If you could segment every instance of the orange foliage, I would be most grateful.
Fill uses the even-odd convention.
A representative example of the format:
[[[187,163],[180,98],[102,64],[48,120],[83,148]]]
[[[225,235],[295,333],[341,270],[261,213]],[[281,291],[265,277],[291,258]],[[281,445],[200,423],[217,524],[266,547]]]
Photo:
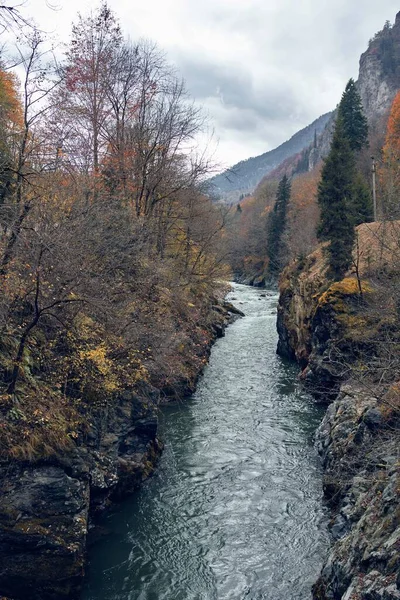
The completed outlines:
[[[385,143],[383,150],[384,160],[389,158],[391,155],[395,154],[396,158],[400,159],[400,92],[398,92],[394,99],[388,121],[387,128],[387,133]]]
[[[320,169],[318,168],[311,172],[300,175],[292,180],[291,205],[291,210],[300,210],[316,204],[316,197],[317,189],[320,177]]]
[[[378,197],[378,217],[391,219],[398,218],[400,213],[398,200],[400,191],[400,171],[399,167],[400,155],[400,92],[398,92],[394,99],[388,121],[385,142],[383,149],[383,158],[382,163],[378,169],[378,178],[379,182]]]
[[[291,200],[289,205],[288,224],[288,245],[290,256],[289,258],[295,258],[301,255],[306,255],[314,249],[317,243],[316,236],[316,228],[319,216],[319,212],[316,197],[318,185],[320,177],[320,168],[316,168],[311,172],[303,174],[293,179],[292,184]]]
[[[1,121],[5,122],[9,125],[19,127],[23,125],[23,113],[18,91],[19,83],[17,78],[14,74],[0,70],[0,117]]]

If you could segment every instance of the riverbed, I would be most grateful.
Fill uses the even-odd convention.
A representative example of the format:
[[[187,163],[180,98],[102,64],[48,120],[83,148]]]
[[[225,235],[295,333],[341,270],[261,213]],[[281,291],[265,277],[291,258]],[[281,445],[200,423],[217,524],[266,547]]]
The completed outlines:
[[[311,586],[317,577],[328,547],[327,519],[322,500],[322,473],[313,444],[313,434],[322,416],[321,411],[297,382],[297,367],[276,356],[276,313],[277,295],[273,292],[235,284],[228,298],[247,315],[228,327],[226,335],[214,344],[209,362],[193,397],[184,403],[164,408],[161,420],[161,432],[165,447],[157,472],[137,493],[107,515],[99,525],[104,535],[90,549],[88,572],[81,600],[310,600]]]

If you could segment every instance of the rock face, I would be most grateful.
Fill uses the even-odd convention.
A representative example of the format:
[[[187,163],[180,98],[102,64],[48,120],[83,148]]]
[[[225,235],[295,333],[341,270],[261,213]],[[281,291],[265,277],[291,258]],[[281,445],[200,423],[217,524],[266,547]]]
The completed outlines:
[[[388,24],[370,41],[368,49],[361,55],[359,72],[358,87],[366,115],[369,121],[373,120],[387,112],[390,107],[394,97],[400,86],[400,12],[396,15],[395,24],[391,28]]]
[[[56,593],[61,599],[74,594],[83,571],[83,562],[89,504],[89,481],[68,476],[61,467],[39,466],[31,469],[17,470],[1,482],[0,495],[0,514],[3,525],[0,534],[0,552],[2,559],[0,566],[0,577],[3,593],[18,598],[54,598]],[[54,574],[61,575],[55,582]]]
[[[399,501],[400,469],[397,446],[399,441],[387,432],[391,425],[386,405],[360,387],[345,385],[335,403],[331,404],[317,433],[317,447],[321,455],[325,470],[324,483],[325,491],[333,510],[331,529],[334,543],[320,576],[313,589],[313,599],[318,600],[394,600],[400,598],[400,506]]]
[[[91,407],[85,415],[86,428],[68,452],[29,462],[3,460],[0,453],[0,595],[17,600],[74,600],[79,597],[85,563],[87,534],[90,520],[110,505],[131,493],[153,472],[162,448],[157,436],[159,403],[168,399],[168,389],[157,389],[142,381],[134,390],[127,390],[112,401]],[[228,303],[216,301],[216,305],[210,308],[210,334],[200,350],[202,360],[196,362],[192,370],[197,369],[197,378],[209,354],[212,340],[224,334],[224,329],[230,321],[243,313]],[[182,375],[182,384],[170,391],[170,398],[183,397],[193,391],[193,385]]]
[[[353,275],[334,283],[326,281],[321,247],[302,264],[293,266],[284,272],[280,284],[281,292],[278,311],[279,353],[298,361],[302,369],[301,377],[317,399],[329,403],[325,417],[316,435],[316,442],[324,467],[324,492],[332,512],[331,529],[333,544],[320,576],[313,589],[313,600],[400,600],[400,463],[399,459],[400,391],[398,384],[387,388],[362,385],[363,377],[356,383],[348,380],[351,372],[361,374],[369,358],[378,362],[382,348],[379,344],[388,314],[382,308],[382,297],[377,298],[373,287],[366,280],[358,281]],[[382,225],[378,223],[358,227],[360,248],[373,248],[374,230]],[[369,270],[379,272],[380,265],[359,263],[361,276]],[[376,259],[384,261],[387,269],[392,268],[393,260],[388,256]],[[388,321],[393,322],[393,312]]]
[[[400,479],[400,464],[398,453],[398,390],[395,405],[378,398],[358,385],[343,382],[349,371],[348,366],[357,360],[359,348],[368,349],[373,353],[373,340],[376,324],[361,316],[357,307],[356,280],[350,278],[326,287],[309,266],[308,272],[286,274],[279,304],[279,352],[287,357],[296,359],[303,368],[302,378],[318,400],[329,403],[325,417],[317,433],[316,442],[324,467],[324,492],[332,511],[331,531],[334,543],[318,580],[313,589],[313,600],[392,600],[400,598],[400,507],[399,501]],[[369,292],[365,286],[364,295]]]
[[[400,87],[400,11],[396,16],[393,26],[385,25],[382,31],[378,32],[370,42],[367,50],[361,55],[359,63],[359,72],[357,84],[365,114],[370,125],[374,130],[377,123],[379,130],[383,130],[393,100]],[[335,110],[318,138],[317,147],[310,152],[309,163],[309,171],[313,169],[318,162],[328,154],[330,147],[336,114]],[[383,124],[379,125],[383,119]]]
[[[284,273],[280,282],[280,295],[278,309],[277,327],[279,336],[277,352],[282,356],[298,362],[302,370],[301,376],[309,389],[317,399],[326,402],[336,395],[341,378],[339,364],[332,360],[332,349],[337,348],[342,329],[342,316],[352,309],[346,302],[326,302],[322,292],[327,286],[321,251],[320,249],[307,258],[306,263],[289,268]],[[346,295],[350,297],[356,290],[351,282],[349,294],[343,289],[334,290],[333,295],[337,294],[341,298]]]
[[[90,425],[85,442],[66,456],[52,459],[51,464],[17,464],[2,467],[0,481],[0,589],[2,593],[16,600],[28,598],[35,600],[48,600],[78,597],[84,570],[86,539],[89,516],[107,507],[112,500],[117,499],[133,491],[153,470],[161,448],[157,438],[157,409],[159,392],[150,388],[139,394],[126,392],[107,413],[98,411]]]

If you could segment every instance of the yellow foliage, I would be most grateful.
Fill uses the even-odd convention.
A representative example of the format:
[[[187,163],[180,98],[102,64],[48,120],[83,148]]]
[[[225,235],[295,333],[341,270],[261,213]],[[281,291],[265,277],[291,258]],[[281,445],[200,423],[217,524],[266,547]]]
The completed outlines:
[[[115,374],[113,368],[113,362],[107,358],[107,351],[104,344],[100,344],[99,346],[82,350],[79,351],[79,356],[82,361],[91,361],[99,373],[105,378],[103,384],[105,390],[110,393],[115,392],[118,388],[118,381],[115,377]]]
[[[347,297],[356,296],[360,294],[359,285],[356,278],[348,277],[340,281],[332,284],[318,299],[318,306],[322,306],[326,304],[330,304],[334,305],[338,303],[338,301]],[[361,281],[361,287],[363,294],[371,293],[372,289],[369,283],[365,281]]]

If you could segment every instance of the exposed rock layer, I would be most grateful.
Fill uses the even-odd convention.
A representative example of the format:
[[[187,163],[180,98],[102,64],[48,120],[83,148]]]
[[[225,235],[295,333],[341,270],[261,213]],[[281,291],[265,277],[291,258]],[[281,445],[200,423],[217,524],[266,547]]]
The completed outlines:
[[[317,399],[329,404],[325,417],[317,433],[317,444],[324,466],[324,491],[332,512],[331,530],[333,538],[332,548],[313,591],[314,600],[394,600],[400,598],[400,505],[399,415],[400,395],[398,387],[387,389],[362,385],[345,381],[353,370],[362,374],[363,361],[369,356],[378,358],[377,338],[388,314],[380,310],[381,301],[377,302],[377,312],[372,311],[375,293],[367,281],[358,282],[356,277],[347,277],[343,281],[329,284],[324,277],[324,263],[321,247],[302,264],[287,269],[282,276],[278,314],[279,354],[298,361],[302,369],[301,376]],[[360,247],[371,250],[377,233],[382,234],[382,224],[376,223],[358,227]],[[366,254],[365,264],[360,265],[362,274],[373,268],[381,270],[382,265],[372,264]],[[388,255],[380,258],[387,270],[391,263]],[[365,301],[368,297],[370,310],[365,310]]]
[[[320,576],[313,589],[313,597],[317,600],[394,600],[400,598],[400,508],[399,504],[400,470],[398,451],[398,439],[393,437],[384,404],[360,387],[345,385],[335,403],[331,404],[317,433],[317,446],[322,458],[325,471],[324,482],[325,491],[333,510],[331,529],[334,543]]]

